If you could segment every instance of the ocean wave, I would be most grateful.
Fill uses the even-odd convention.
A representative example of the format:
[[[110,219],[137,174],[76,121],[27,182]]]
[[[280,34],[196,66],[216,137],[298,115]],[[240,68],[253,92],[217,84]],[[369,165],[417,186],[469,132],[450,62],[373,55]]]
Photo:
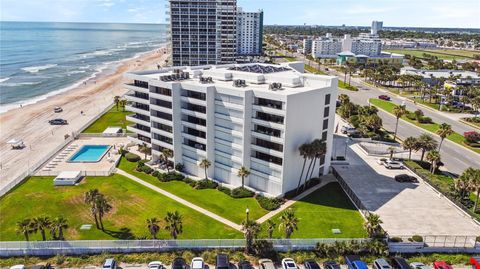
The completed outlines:
[[[26,82],[10,83],[3,83],[2,81],[1,86],[6,87],[14,87],[21,86],[32,85],[36,85],[42,83],[42,81],[38,81],[34,82]]]
[[[0,79],[0,83],[4,82],[10,79],[11,78],[8,77]]]
[[[54,67],[58,65],[56,64],[45,64],[47,65],[38,66],[34,66],[22,68],[21,69],[27,72],[32,73],[36,73],[42,70],[48,69]]]
[[[71,75],[76,74],[84,73],[87,71],[83,70],[75,70],[67,72],[67,75]]]

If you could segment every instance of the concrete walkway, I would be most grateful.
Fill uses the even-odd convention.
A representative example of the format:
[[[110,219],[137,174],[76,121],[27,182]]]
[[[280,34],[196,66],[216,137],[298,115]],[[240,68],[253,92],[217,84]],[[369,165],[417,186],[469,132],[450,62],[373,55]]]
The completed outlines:
[[[133,180],[148,188],[149,188],[159,193],[180,203],[194,210],[212,218],[241,232],[241,226],[233,222],[222,217],[196,205],[181,198],[171,193],[157,187],[126,172],[122,170],[117,168],[116,174],[117,173]]]
[[[302,199],[317,190],[321,188],[327,184],[333,182],[337,181],[336,180],[333,176],[334,175],[329,174],[329,175],[324,176],[320,179],[322,179],[321,183],[315,186],[300,194],[284,203],[284,204],[277,209],[273,211],[271,211],[257,220],[257,222],[261,224],[263,223],[277,214],[282,211],[286,209],[292,205],[297,201]]]

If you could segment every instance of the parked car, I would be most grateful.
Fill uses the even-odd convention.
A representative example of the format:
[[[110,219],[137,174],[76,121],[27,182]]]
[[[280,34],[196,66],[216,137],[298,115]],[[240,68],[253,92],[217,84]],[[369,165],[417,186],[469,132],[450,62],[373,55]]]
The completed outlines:
[[[392,267],[385,259],[381,258],[374,261],[373,266],[374,269],[392,269]]]
[[[11,269],[26,269],[26,266],[22,264],[18,264],[20,265],[14,265],[9,268]]]
[[[242,260],[238,262],[238,269],[254,269],[254,268],[250,262],[245,260]]]
[[[378,98],[382,100],[389,101],[392,99],[388,96],[386,95],[379,95]]]
[[[296,264],[293,259],[289,258],[283,258],[281,264],[282,262],[282,268],[285,269],[298,269],[297,265]]]
[[[368,269],[368,267],[366,263],[359,258],[359,256],[355,255],[348,255],[344,257],[344,259],[349,269]]]
[[[203,258],[199,257],[196,257],[192,259],[191,265],[190,269],[204,269],[205,266]]]
[[[400,257],[393,257],[392,259],[391,257],[390,263],[394,269],[410,269],[410,265],[408,263],[404,258]]]
[[[452,269],[454,268],[450,265],[443,261],[434,261],[433,264],[434,269]]]
[[[105,260],[102,267],[104,269],[116,269],[117,267],[117,263],[114,258],[109,258]]]
[[[216,257],[216,269],[229,269],[229,259],[227,254],[218,254]]]
[[[47,264],[39,264],[29,267],[29,269],[52,269],[52,267],[50,263],[45,263]]]
[[[61,107],[57,106],[58,107],[54,107],[54,111],[55,113],[59,113],[63,111],[63,109]]]
[[[472,256],[470,259],[470,264],[472,265],[472,269],[480,269],[480,257],[478,256]]]
[[[306,260],[305,259],[304,264],[305,269],[321,269],[318,263],[314,260]]]
[[[62,119],[59,118],[55,119],[49,120],[49,123],[52,125],[64,125],[68,124],[67,120]]]
[[[425,263],[417,262],[414,262],[410,263],[410,265],[411,269],[432,269],[432,267],[428,265],[423,264]]]
[[[384,166],[389,169],[402,169],[404,168],[403,163],[399,161],[391,160],[388,159],[383,162],[383,164]]]
[[[343,134],[352,135],[356,133],[357,133],[356,127],[355,129],[353,126],[349,125],[344,125],[343,127],[342,125],[341,131]]]
[[[276,269],[272,261],[273,260],[267,259],[259,259],[259,268],[262,269]]]
[[[418,181],[416,177],[405,174],[399,174],[401,175],[397,175],[394,177],[395,181],[400,182],[406,182],[417,183]]]
[[[325,261],[323,264],[324,269],[341,269],[340,265],[337,262],[333,261]]]
[[[164,267],[162,262],[158,261],[153,261],[149,263],[148,266],[149,269],[163,269]]]
[[[184,259],[180,257],[176,257],[178,258],[175,258],[172,264],[172,269],[187,269],[187,265]]]

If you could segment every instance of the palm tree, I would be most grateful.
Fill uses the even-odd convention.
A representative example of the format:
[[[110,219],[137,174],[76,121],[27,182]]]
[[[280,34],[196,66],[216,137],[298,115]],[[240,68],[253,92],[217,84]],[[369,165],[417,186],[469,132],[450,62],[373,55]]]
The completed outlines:
[[[45,230],[48,229],[51,223],[50,219],[48,217],[42,216],[44,217],[37,217],[32,219],[32,227],[34,232],[39,231],[40,231],[42,238],[43,241],[46,241],[46,237]]]
[[[365,224],[364,225],[365,228],[370,237],[374,237],[380,233],[381,227],[380,225],[383,223],[379,216],[379,215],[371,213],[367,216]]]
[[[109,204],[108,200],[106,199],[104,195],[100,195],[96,200],[96,206],[98,210],[98,214],[99,220],[101,227],[102,231],[104,231],[103,219],[104,215],[111,211],[113,207]]]
[[[480,193],[480,169],[474,169],[472,166],[464,171],[460,177],[461,178],[468,181],[468,185],[470,190],[476,192],[476,200],[474,206],[473,212],[476,212],[478,204],[478,201]]]
[[[394,159],[393,158],[393,155],[395,151],[395,147],[391,146],[386,149],[389,151],[390,155],[390,160]]]
[[[394,141],[396,138],[397,132],[399,119],[404,115],[407,113],[406,107],[403,105],[398,105],[393,108],[393,114],[395,115],[396,119],[396,123],[394,135]]]
[[[436,148],[437,148],[437,141],[430,135],[425,133],[421,135],[420,135],[418,139],[417,140],[417,148],[422,150],[421,159],[421,161],[423,161],[425,153],[428,151],[433,150]]]
[[[319,139],[315,139],[312,143],[312,147],[313,153],[312,151],[313,157],[313,166],[310,173],[310,176],[305,178],[305,183],[303,187],[305,189],[307,185],[308,180],[310,180],[313,176],[313,172],[315,171],[315,167],[316,161],[317,159],[319,161],[319,165],[321,165],[321,161],[325,155],[327,150],[327,147],[325,141]]]
[[[345,94],[340,94],[338,97],[338,98],[342,105],[343,105],[350,102],[349,96]]]
[[[91,213],[94,218],[96,225],[97,229],[101,229],[100,228],[98,221],[97,213],[96,200],[99,195],[101,195],[99,191],[96,189],[92,189],[88,191],[87,191],[84,196],[84,200],[89,206],[90,204],[90,209]]]
[[[177,239],[178,235],[183,232],[182,217],[178,211],[174,211],[176,212],[167,212],[167,214],[165,218],[164,219],[167,224],[168,225],[164,228],[168,231],[169,231],[172,238]]]
[[[147,227],[149,231],[152,236],[153,239],[157,239],[156,236],[160,229],[159,224],[158,226],[159,221],[155,218],[151,218],[146,220],[147,224]]]
[[[267,227],[268,235],[269,239],[272,239],[273,235],[273,232],[276,226],[276,224],[272,219],[268,219],[270,220],[267,220]]]
[[[414,137],[407,137],[403,142],[403,149],[408,150],[409,150],[409,160],[411,160],[412,149],[413,150],[417,150],[416,145],[417,147],[417,139]]]
[[[435,132],[440,136],[440,140],[441,139],[438,147],[438,151],[440,151],[441,146],[445,138],[450,135],[454,133],[454,132],[451,127],[452,126],[446,123],[442,123],[439,127],[439,129]]]
[[[118,111],[119,104],[120,98],[120,96],[116,95],[118,96],[114,96],[114,103],[116,106],[116,110]]]
[[[460,197],[460,199],[464,199],[464,198],[469,196],[468,192],[469,190],[469,179],[462,174],[462,176],[461,176],[454,181],[454,185],[455,189],[458,193]]]
[[[62,217],[58,217],[54,219],[53,220],[50,226],[52,230],[52,235],[54,239],[63,240],[64,240],[64,237],[63,230],[68,228],[68,224],[66,219]],[[56,234],[56,233],[58,230],[58,238]]]
[[[168,161],[169,163],[169,158],[172,158],[173,156],[173,151],[171,149],[165,148],[162,151],[162,155],[164,160],[167,165],[166,166],[167,168],[167,172],[169,172],[169,168]]]
[[[119,99],[119,104],[122,108],[122,111],[125,112],[125,108],[127,104],[127,100],[123,99],[121,99],[120,101]],[[117,109],[118,111],[118,108]]]
[[[433,175],[436,170],[437,164],[440,160],[441,157],[439,152],[435,150],[430,150],[432,151],[428,151],[426,158],[426,160],[430,162],[431,164],[430,171]]]
[[[23,219],[25,220],[18,221],[16,224],[16,233],[19,234],[23,234],[25,238],[26,241],[29,241],[29,233],[30,235],[33,231],[32,227],[32,223],[30,219]]]
[[[301,184],[305,167],[307,160],[307,159],[309,156],[310,144],[304,143],[306,144],[302,144],[299,148],[300,154],[304,159],[304,160],[300,177],[298,183],[297,187],[297,191],[298,193]],[[348,96],[347,97],[348,99]]]
[[[204,169],[205,177],[206,181],[208,178],[207,169],[211,166],[211,162],[207,159],[203,159],[200,163],[199,166]]]
[[[294,230],[298,230],[298,224],[299,220],[295,215],[295,211],[291,208],[289,208],[282,213],[281,218],[281,222],[279,226],[280,231],[281,230],[283,229],[285,233],[285,236],[288,240],[294,231]]]
[[[242,184],[241,186],[243,189],[244,185],[244,180],[246,176],[247,178],[250,174],[250,172],[246,167],[242,166],[239,170],[237,174],[237,176],[241,177],[242,179]]]
[[[244,233],[245,241],[246,239],[245,253],[251,253],[253,242],[253,241],[257,236],[261,229],[261,227],[256,221],[250,220],[244,220],[242,223],[242,228],[241,228]]]
[[[147,153],[149,149],[148,145],[146,143],[142,143],[142,144],[138,146],[138,149],[139,151],[144,153],[144,159],[147,159]]]

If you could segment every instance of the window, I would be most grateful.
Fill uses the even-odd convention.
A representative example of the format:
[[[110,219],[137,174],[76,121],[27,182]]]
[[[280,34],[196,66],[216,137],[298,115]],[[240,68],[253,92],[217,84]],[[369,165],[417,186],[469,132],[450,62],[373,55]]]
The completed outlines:
[[[324,116],[323,114],[324,118],[329,116],[329,107],[328,106],[324,108]]]
[[[326,94],[325,99],[325,105],[329,105],[330,104],[331,94]]]
[[[327,133],[329,132],[325,131],[322,133],[322,135],[321,139],[325,141],[327,140]]]
[[[328,119],[325,119],[323,122],[323,130],[326,130],[328,127]]]

